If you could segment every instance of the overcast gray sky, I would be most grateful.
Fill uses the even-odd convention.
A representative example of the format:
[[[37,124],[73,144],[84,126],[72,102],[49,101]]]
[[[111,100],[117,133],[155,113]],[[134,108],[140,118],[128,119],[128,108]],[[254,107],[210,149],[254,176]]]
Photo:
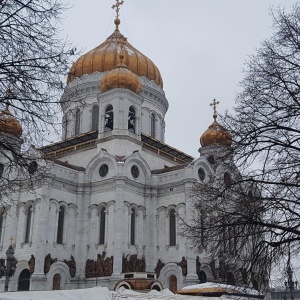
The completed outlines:
[[[160,70],[164,81],[164,90],[169,103],[169,110],[166,116],[166,143],[193,156],[198,157],[199,139],[202,134],[212,122],[212,111],[209,105],[214,97],[220,102],[218,112],[233,108],[235,96],[239,89],[239,83],[242,78],[242,69],[247,56],[253,54],[263,40],[269,37],[272,31],[271,25],[270,8],[280,6],[289,9],[297,0],[156,0],[125,0],[120,12],[121,25],[120,30],[128,39],[130,43],[153,61]],[[69,40],[85,53],[101,43],[113,32],[115,12],[110,7],[116,2],[112,0],[65,0],[72,7],[66,13],[62,23],[63,33],[67,35]]]

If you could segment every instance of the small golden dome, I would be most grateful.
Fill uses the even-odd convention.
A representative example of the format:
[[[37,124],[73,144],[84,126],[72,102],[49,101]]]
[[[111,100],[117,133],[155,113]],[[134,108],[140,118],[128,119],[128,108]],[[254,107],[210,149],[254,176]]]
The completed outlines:
[[[222,126],[216,121],[216,114],[214,114],[214,121],[209,127],[202,135],[200,138],[200,143],[202,147],[207,146],[216,145],[214,144],[225,145],[230,146],[232,143],[232,138],[230,133]]]
[[[22,133],[22,127],[20,123],[12,114],[9,110],[7,105],[6,109],[0,112],[0,132],[5,133],[7,133],[15,136],[19,138],[21,137]]]
[[[127,65],[120,63],[122,64],[117,65],[116,67],[103,77],[100,84],[100,88],[101,92],[105,92],[116,88],[123,88],[128,89],[136,93],[136,94],[140,94],[141,90],[141,84],[139,79],[137,75],[136,75],[125,66]]]
[[[118,29],[119,19],[117,19],[116,28],[114,32],[101,44],[92,50],[83,55],[74,63],[69,72],[67,80],[67,83],[72,82],[75,78],[80,77],[85,74],[91,74],[95,72],[104,72],[113,70],[114,67],[120,63],[119,55],[121,40],[123,45],[124,61],[123,61],[129,70],[138,76],[144,76],[150,80],[152,80],[161,87],[163,87],[163,81],[159,70],[153,62],[143,54],[133,47],[121,33]]]

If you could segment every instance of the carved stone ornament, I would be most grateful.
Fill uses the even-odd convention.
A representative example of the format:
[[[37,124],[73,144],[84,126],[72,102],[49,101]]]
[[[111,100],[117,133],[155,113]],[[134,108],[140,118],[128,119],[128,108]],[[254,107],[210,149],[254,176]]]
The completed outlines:
[[[31,257],[28,262],[29,270],[30,274],[33,274],[34,273],[35,265],[35,258],[33,254],[32,253]]]
[[[69,268],[69,272],[71,277],[74,277],[76,273],[76,263],[74,258],[72,254],[71,257],[71,259],[70,260],[66,260],[65,258],[64,263],[66,263]]]
[[[159,258],[155,269],[154,270],[157,275],[157,279],[158,278],[162,269],[165,265],[165,263],[163,263]]]
[[[53,259],[52,260],[51,255],[50,253],[45,257],[44,268],[44,273],[47,274],[49,272],[50,268],[53,263],[57,262],[57,258]]]
[[[113,256],[109,257],[106,257],[106,252],[102,252],[102,255],[98,254],[97,256],[97,260],[88,259],[86,262],[85,273],[86,278],[98,277],[109,276],[113,273]]]
[[[122,271],[123,273],[132,272],[145,272],[146,267],[145,258],[143,255],[142,258],[138,258],[136,254],[130,256],[128,260],[128,255],[125,256],[123,253],[122,264]]]
[[[185,276],[187,275],[187,261],[185,257],[186,256],[183,256],[181,262],[180,262],[176,264],[182,268],[182,275]]]
[[[200,259],[198,255],[196,258],[196,274],[199,274],[201,266]]]

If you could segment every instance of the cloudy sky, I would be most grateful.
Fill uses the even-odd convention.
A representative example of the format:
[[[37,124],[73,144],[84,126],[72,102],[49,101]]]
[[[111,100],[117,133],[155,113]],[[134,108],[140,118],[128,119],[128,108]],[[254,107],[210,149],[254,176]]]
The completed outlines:
[[[199,138],[212,122],[212,110],[209,105],[214,97],[221,102],[218,109],[220,113],[233,108],[235,96],[240,89],[239,84],[243,76],[242,71],[244,63],[248,56],[255,53],[255,49],[259,47],[261,42],[272,34],[272,25],[270,13],[270,8],[285,7],[287,10],[298,1],[294,0],[149,0],[125,0],[120,13],[121,24],[119,29],[128,39],[131,44],[151,59],[160,70],[164,81],[164,90],[169,103],[169,110],[166,116],[166,143],[196,157],[198,156]],[[103,42],[114,30],[114,22],[115,13],[110,7],[116,2],[112,0],[65,0],[71,7],[66,13],[62,22],[63,34],[84,53]]]

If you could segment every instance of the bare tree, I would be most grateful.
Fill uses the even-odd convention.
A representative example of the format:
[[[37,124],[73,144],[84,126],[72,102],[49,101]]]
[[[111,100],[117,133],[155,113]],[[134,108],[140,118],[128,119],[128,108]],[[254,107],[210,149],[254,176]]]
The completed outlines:
[[[49,139],[48,132],[55,132],[59,123],[59,98],[64,87],[64,82],[70,61],[70,57],[75,51],[67,41],[59,37],[59,23],[61,15],[68,8],[59,0],[27,0],[23,1],[15,0],[1,0],[0,6],[0,110],[4,110],[6,103],[9,103],[9,110],[21,124],[23,129],[22,140],[23,148],[20,152],[20,145],[16,145],[14,139],[0,132],[0,175],[0,183],[1,187],[0,200],[3,200],[4,186],[10,190],[6,195],[10,193],[22,182],[21,175],[26,169],[26,179],[33,174],[34,162],[30,151],[24,152],[31,143],[40,146]],[[12,176],[12,169],[17,173]],[[29,167],[33,168],[28,174]]]
[[[249,272],[257,272],[262,265],[267,275],[269,267],[264,262],[271,265],[277,262],[287,254],[289,250],[299,253],[300,243],[300,121],[300,7],[297,3],[292,8],[290,12],[280,9],[272,11],[274,33],[268,40],[264,41],[256,53],[248,59],[244,72],[245,76],[241,83],[243,90],[237,97],[236,104],[232,113],[228,113],[223,117],[224,125],[231,133],[233,137],[232,149],[234,157],[227,167],[232,177],[230,184],[225,184],[222,179],[216,176],[210,179],[209,183],[202,185],[197,189],[194,204],[197,209],[205,212],[208,221],[203,223],[196,215],[194,222],[185,229],[196,246],[201,245],[201,232],[205,232],[207,238],[212,244],[210,249],[215,256],[224,250],[224,240],[235,239],[236,249],[232,252],[236,258],[241,259]],[[233,165],[238,166],[239,172],[234,169]]]

